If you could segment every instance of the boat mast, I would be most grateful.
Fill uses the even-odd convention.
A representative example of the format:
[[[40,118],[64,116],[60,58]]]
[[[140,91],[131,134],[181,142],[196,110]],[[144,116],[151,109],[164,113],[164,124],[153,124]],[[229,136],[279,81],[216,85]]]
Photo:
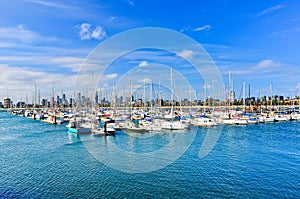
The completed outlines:
[[[54,88],[52,86],[52,107],[51,108],[54,113],[54,101],[55,103],[54,99],[55,101],[54,96]]]
[[[273,88],[272,83],[271,81],[270,86],[270,100],[271,98],[270,106],[272,110],[272,98],[273,100],[272,93],[272,86]]]
[[[162,105],[161,96],[161,86],[160,81],[159,79],[158,92],[159,106],[160,109]]]
[[[130,78],[130,114],[132,114],[132,81]]]
[[[162,99],[161,94],[161,87],[160,80],[159,78],[158,90],[157,94],[158,104],[158,115],[161,116],[160,113],[162,113],[161,109],[162,103],[161,97]]]
[[[235,99],[234,88],[234,80],[232,75],[231,77],[232,81],[231,82],[232,85],[231,90],[233,93],[231,101],[230,109],[233,110],[233,104]],[[230,94],[231,96],[231,93]]]
[[[39,88],[38,99],[38,106],[39,108],[41,104],[40,95],[40,90]]]
[[[295,110],[295,105],[293,95],[294,97],[293,91],[291,97],[292,98],[290,98],[292,102],[293,113]]]
[[[173,89],[173,77],[172,66],[170,69],[171,83],[171,116],[173,113],[173,103],[174,97],[173,94],[174,96]]]
[[[115,94],[113,93],[115,93],[114,89],[115,91],[115,86],[113,83],[112,87],[112,91],[110,95],[110,108],[111,110],[114,106],[115,102]]]
[[[203,112],[205,115],[206,107],[206,85],[207,87],[206,82],[204,82],[204,108]]]
[[[262,114],[262,90],[260,88],[260,95],[259,93],[260,103],[260,111]]]
[[[153,85],[152,78],[149,84],[149,101],[150,109],[152,112],[152,97],[153,89]]]
[[[36,84],[35,82],[35,86],[34,97],[34,111],[36,107]]]
[[[214,83],[215,85],[214,81],[216,80],[213,80],[212,83],[212,111],[214,114],[215,108],[214,103],[215,105],[215,99],[213,98],[217,97],[215,95],[215,88],[213,87],[215,87]]]
[[[245,88],[245,81],[243,81],[243,104],[244,112],[246,112],[246,108],[245,99],[246,95]]]
[[[251,96],[250,89],[250,84],[247,86],[249,87],[248,90],[249,88],[248,93],[249,96],[248,97],[249,108],[249,112],[250,114],[251,102],[251,98],[250,100]]]
[[[143,99],[142,97],[143,103],[143,109],[147,108],[146,107],[146,81],[144,76],[144,80],[143,91]]]
[[[230,108],[231,100],[230,94],[231,92],[231,70],[229,70],[228,75],[228,86],[227,91],[226,95],[227,93],[226,100],[226,104],[225,102],[226,107],[225,108],[225,112],[228,112],[226,111],[230,112],[229,108],[227,111],[227,101],[228,99],[228,104]]]
[[[192,104],[192,87],[190,84],[190,101],[189,114],[191,114]]]
[[[71,102],[73,102],[72,106],[71,111],[73,114],[73,109],[75,108],[75,111],[77,109],[76,105],[77,106],[76,100],[75,102],[76,96],[76,92],[74,88],[73,101]],[[74,107],[74,106],[75,106],[75,107]]]
[[[91,111],[93,115],[94,107],[94,96],[95,92],[94,94],[93,81],[93,71],[91,74]]]
[[[26,91],[25,96],[25,101],[26,105],[25,106],[27,110],[28,107],[28,96]]]

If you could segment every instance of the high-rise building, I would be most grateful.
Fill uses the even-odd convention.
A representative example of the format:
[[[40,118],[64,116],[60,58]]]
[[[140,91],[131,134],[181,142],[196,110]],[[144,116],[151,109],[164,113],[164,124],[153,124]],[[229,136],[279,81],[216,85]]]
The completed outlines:
[[[98,91],[96,91],[95,96],[95,103],[98,104],[99,102],[99,98]]]
[[[75,106],[74,105],[74,102],[72,96],[70,99],[69,97],[69,102],[71,107]]]
[[[235,98],[235,93],[236,92],[232,91],[230,93],[230,101],[233,102],[234,102]]]
[[[77,98],[76,103],[79,107],[80,106],[82,102],[81,99],[81,93],[79,91]]]
[[[46,99],[42,99],[42,101],[41,102],[43,107],[47,107],[48,105],[48,100]]]
[[[17,102],[16,107],[22,108],[25,107],[25,102]]]
[[[8,98],[4,98],[3,100],[3,104],[4,108],[10,108],[11,106],[11,99],[7,97]]]
[[[66,96],[63,92],[61,101],[63,105],[66,105],[67,103]]]
[[[59,107],[60,103],[60,99],[59,95],[57,95],[56,100],[56,105],[58,105]]]
[[[119,99],[119,103],[120,105],[123,104],[123,96],[120,96]]]

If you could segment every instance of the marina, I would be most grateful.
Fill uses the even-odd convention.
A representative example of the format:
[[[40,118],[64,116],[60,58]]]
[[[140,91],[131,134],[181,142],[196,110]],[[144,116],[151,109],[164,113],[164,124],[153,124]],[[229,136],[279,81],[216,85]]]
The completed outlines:
[[[250,113],[243,111],[243,106],[227,107],[199,106],[161,107],[155,110],[149,107],[112,107],[108,107],[97,109],[93,109],[87,110],[86,108],[82,109],[59,109],[55,110],[46,108],[37,108],[31,109],[20,108],[2,109],[2,111],[17,115],[31,119],[57,125],[64,124],[72,133],[91,133],[94,131],[109,131],[111,135],[116,130],[122,129],[126,131],[139,132],[159,131],[163,129],[176,130],[182,130],[192,126],[213,127],[219,125],[237,125],[260,124],[278,122],[300,121],[300,114],[298,106],[273,106],[268,109],[262,107]]]
[[[244,1],[239,4],[234,0],[218,1],[149,1],[127,0],[118,1],[100,0],[71,1],[63,0],[9,0],[0,3],[0,128],[0,199],[45,198],[81,199],[90,198],[162,199],[239,198],[300,198],[300,64],[299,60],[300,42],[299,13],[300,1]]]

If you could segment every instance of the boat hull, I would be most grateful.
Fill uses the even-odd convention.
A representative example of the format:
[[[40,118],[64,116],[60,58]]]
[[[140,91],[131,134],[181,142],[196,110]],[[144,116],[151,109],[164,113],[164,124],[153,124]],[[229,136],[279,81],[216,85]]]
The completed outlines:
[[[91,132],[91,128],[70,128],[69,126],[68,131],[70,132],[78,134],[90,134]]]

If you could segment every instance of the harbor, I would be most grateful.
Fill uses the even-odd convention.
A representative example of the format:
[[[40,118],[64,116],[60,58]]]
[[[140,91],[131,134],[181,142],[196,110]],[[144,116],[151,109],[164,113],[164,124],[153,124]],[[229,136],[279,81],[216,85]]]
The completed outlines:
[[[230,89],[225,91],[227,98],[221,99],[209,96],[194,101],[186,96],[175,98],[176,93],[166,94],[171,98],[160,98],[150,94],[146,97],[146,85],[143,92],[131,92],[127,95],[117,97],[112,94],[110,100],[97,89],[88,95],[74,92],[67,101],[67,94],[57,95],[52,91],[49,99],[37,100],[37,97],[21,102],[14,103],[9,97],[3,99],[3,106],[0,111],[0,127],[2,134],[0,141],[3,151],[0,162],[3,167],[4,178],[0,180],[0,193],[5,198],[42,196],[48,198],[79,198],[87,196],[92,197],[123,198],[159,198],[172,197],[187,198],[211,197],[216,198],[228,196],[233,198],[246,197],[267,197],[271,195],[276,198],[286,197],[291,198],[300,195],[298,187],[300,177],[298,171],[300,164],[299,145],[295,144],[299,142],[300,112],[299,94],[290,98],[276,95],[253,97],[245,95],[247,89],[243,89],[243,95],[237,99]]]
[[[299,98],[297,95],[294,99],[282,100],[276,106],[278,96],[266,98],[273,99],[273,105],[272,100],[263,102],[259,100],[250,101],[250,98],[235,100],[235,104],[244,101],[245,104],[237,105],[231,105],[230,101],[224,102],[214,102],[208,98],[203,102],[197,102],[198,105],[192,105],[193,102],[187,100],[179,102],[168,103],[164,105],[147,102],[143,104],[137,101],[128,102],[134,106],[109,106],[111,102],[108,102],[106,108],[95,102],[90,102],[90,105],[82,105],[73,107],[59,104],[55,101],[47,106],[37,105],[24,105],[24,108],[14,105],[10,108],[9,107],[3,108],[0,110],[16,115],[56,125],[63,125],[76,134],[77,131],[71,128],[76,125],[81,128],[82,132],[88,133],[104,131],[110,131],[113,135],[115,130],[126,129],[129,131],[136,131],[141,133],[152,131],[159,131],[163,129],[178,130],[188,129],[192,126],[213,127],[219,125],[237,125],[260,124],[278,122],[300,121],[299,102]],[[91,106],[91,104],[96,104],[96,106]],[[155,99],[157,102],[162,100]],[[171,123],[174,128],[171,128]],[[32,108],[25,108],[29,106]]]
[[[0,143],[0,199],[54,199],[58,198],[69,199],[101,198],[108,199],[150,199],[279,198],[300,198],[300,64],[299,60],[300,42],[300,2],[291,0],[281,1],[244,1],[238,4],[235,0],[217,1],[149,1],[127,0],[116,1],[102,0],[69,1],[65,0],[9,0],[0,3]]]
[[[202,88],[202,97],[195,95],[196,91],[189,85],[188,95],[182,96],[181,87],[175,91],[174,86],[179,78],[174,79],[173,68],[171,67],[164,72],[170,73],[167,90],[162,90],[160,82],[155,86],[152,79],[149,79],[147,84],[144,77],[143,81],[138,81],[133,85],[133,80],[129,79],[129,89],[124,88],[117,93],[114,82],[109,94],[106,87],[102,88],[100,82],[96,88],[94,82],[94,75],[91,73],[90,87],[84,92],[75,92],[76,88],[69,98],[65,93],[61,92],[61,95],[55,94],[54,87],[50,96],[50,101],[46,98],[40,99],[40,88],[37,99],[37,87],[35,83],[34,94],[32,98],[32,104],[28,103],[28,98],[26,93],[26,102],[21,101],[14,104],[12,100],[8,97],[3,99],[2,110],[9,112],[13,114],[52,124],[62,124],[66,126],[70,132],[77,134],[114,135],[115,131],[120,130],[124,130],[128,132],[134,132],[143,133],[151,131],[156,132],[163,130],[183,130],[188,129],[192,126],[209,127],[213,127],[219,125],[238,125],[259,124],[279,122],[300,121],[300,89],[297,96],[287,97],[277,94],[273,94],[273,83],[270,82],[269,95],[263,95],[260,91],[259,96],[255,97],[251,95],[251,88],[250,83],[246,89],[246,82],[243,80],[242,89],[239,98],[236,98],[236,92],[233,85],[233,77],[230,70],[228,73],[228,81],[227,86],[218,88],[211,87],[205,82]],[[226,98],[221,98],[221,91]],[[79,80],[83,75],[78,75]],[[168,96],[166,99],[161,96]],[[133,86],[137,88],[133,91]],[[218,93],[218,97],[214,94]]]

